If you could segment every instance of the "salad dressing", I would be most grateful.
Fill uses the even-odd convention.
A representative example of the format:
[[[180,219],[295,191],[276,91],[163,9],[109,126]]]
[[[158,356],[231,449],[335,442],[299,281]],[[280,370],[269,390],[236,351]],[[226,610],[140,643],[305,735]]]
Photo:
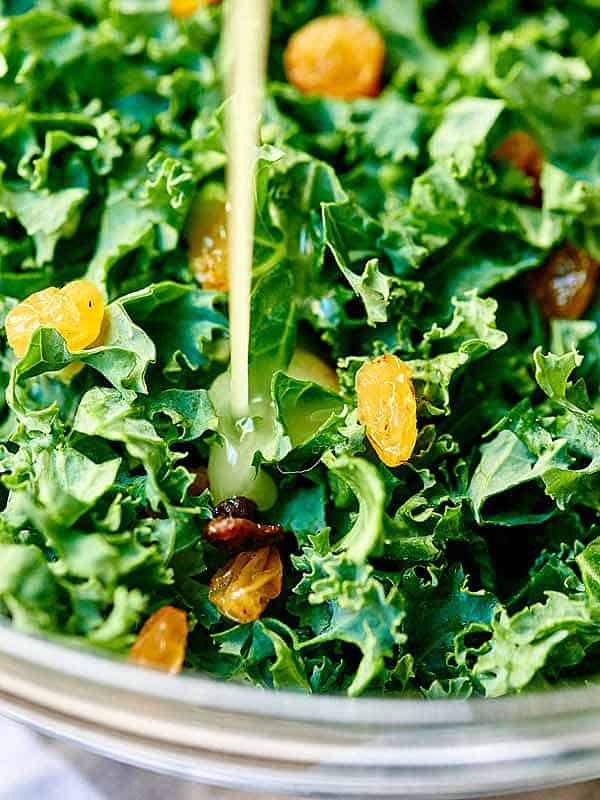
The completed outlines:
[[[250,303],[254,236],[256,164],[259,119],[264,88],[270,17],[270,0],[232,0],[227,6],[225,26],[225,47],[227,62],[227,93],[230,99],[226,107],[226,136],[228,148],[227,191],[229,204],[227,228],[229,281],[230,367],[228,372],[216,379],[210,393],[220,420],[219,433],[222,439],[211,447],[208,470],[212,493],[217,501],[233,495],[243,495],[255,500],[260,508],[270,507],[276,498],[275,484],[265,472],[252,464],[254,454],[272,438],[272,415],[267,398],[251,396],[249,373]]]
[[[250,4],[245,0],[238,0],[227,4],[225,43],[228,68],[227,92],[230,98],[226,108],[226,133],[228,148],[227,191],[230,206],[228,216],[229,270],[229,307],[231,358],[230,375],[231,385],[230,402],[233,415],[237,418],[247,417],[249,410],[249,390],[248,363],[250,324],[250,300],[255,214],[255,179],[258,126],[265,79],[265,65],[269,32],[269,0],[256,0]]]

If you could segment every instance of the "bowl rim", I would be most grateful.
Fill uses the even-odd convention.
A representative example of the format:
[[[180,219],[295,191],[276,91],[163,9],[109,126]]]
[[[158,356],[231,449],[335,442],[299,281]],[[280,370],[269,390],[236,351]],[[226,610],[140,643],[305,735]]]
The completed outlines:
[[[288,720],[394,728],[485,724],[496,721],[522,721],[600,711],[600,685],[594,684],[527,692],[498,698],[438,699],[365,696],[352,698],[342,695],[304,693],[281,689],[276,690],[217,679],[200,672],[186,671],[179,675],[170,675],[129,663],[113,655],[84,649],[70,641],[51,640],[39,634],[20,631],[13,628],[7,619],[0,622],[0,652],[38,667],[76,679],[90,685],[96,685],[189,706]]]

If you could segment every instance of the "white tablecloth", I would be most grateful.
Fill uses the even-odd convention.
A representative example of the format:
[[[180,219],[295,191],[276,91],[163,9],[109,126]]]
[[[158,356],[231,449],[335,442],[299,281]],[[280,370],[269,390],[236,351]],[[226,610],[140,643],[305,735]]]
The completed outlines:
[[[124,766],[93,755],[75,747],[41,737],[19,725],[0,719],[0,800],[291,800],[264,794],[259,795],[200,786]],[[600,782],[570,788],[520,796],[512,800],[600,800]]]

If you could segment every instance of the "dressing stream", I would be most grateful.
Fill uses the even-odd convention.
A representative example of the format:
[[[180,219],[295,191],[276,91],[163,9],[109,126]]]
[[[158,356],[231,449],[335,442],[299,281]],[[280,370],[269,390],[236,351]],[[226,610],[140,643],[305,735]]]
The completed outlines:
[[[267,392],[261,392],[260,396],[251,396],[248,365],[250,329],[250,311],[255,213],[255,177],[259,121],[264,90],[270,19],[270,0],[230,0],[227,6],[225,34],[225,50],[227,62],[227,93],[230,99],[226,107],[226,134],[228,154],[227,189],[229,204],[227,231],[229,250],[229,313],[231,360],[229,371],[218,377],[211,388],[210,396],[219,417],[220,440],[213,444],[210,451],[208,471],[212,494],[216,501],[235,495],[243,495],[254,500],[261,509],[269,508],[275,501],[277,493],[274,482],[262,469],[253,465],[254,454],[267,448],[273,442],[273,413]]]
[[[211,445],[208,467],[208,476],[212,494],[216,502],[232,496],[245,496],[255,501],[262,511],[273,505],[277,497],[277,490],[274,482],[265,470],[252,464],[257,451],[265,452],[273,444],[273,410],[268,396],[252,396],[249,405],[249,415],[237,419],[232,412],[230,396],[230,374],[226,371],[214,381],[209,393],[211,401],[219,418],[219,433],[222,441]]]

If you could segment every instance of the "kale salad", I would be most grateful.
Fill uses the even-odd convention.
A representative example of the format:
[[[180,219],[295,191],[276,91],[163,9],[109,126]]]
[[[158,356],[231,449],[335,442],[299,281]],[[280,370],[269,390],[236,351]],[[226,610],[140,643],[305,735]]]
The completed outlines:
[[[597,0],[450,0],[273,0],[267,82],[256,159],[256,213],[249,355],[250,415],[239,421],[229,407],[228,269],[223,13],[219,0],[0,0],[0,403],[0,611],[18,629],[174,672],[181,668],[274,689],[434,698],[498,695],[596,680],[600,667],[600,295],[600,11]]]

